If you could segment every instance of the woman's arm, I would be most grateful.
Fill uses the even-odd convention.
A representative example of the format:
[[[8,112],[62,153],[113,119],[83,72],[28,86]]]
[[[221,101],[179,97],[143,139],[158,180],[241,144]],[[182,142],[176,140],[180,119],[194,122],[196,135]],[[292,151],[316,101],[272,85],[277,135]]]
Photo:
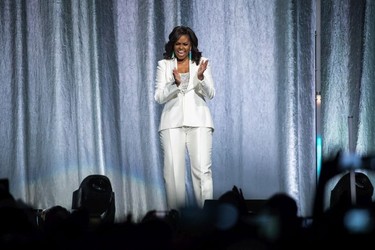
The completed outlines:
[[[156,82],[154,100],[160,104],[162,104],[176,97],[180,90],[179,89],[175,82],[172,72],[167,72],[168,69],[167,64],[165,60],[162,60],[158,62],[158,64],[156,74]]]
[[[197,88],[199,92],[200,92],[206,97],[210,99],[212,99],[215,95],[215,91],[214,84],[211,71],[211,67],[209,61],[206,59],[202,59],[197,72],[196,76],[194,80],[194,88]],[[203,77],[202,79],[202,75],[203,73]]]

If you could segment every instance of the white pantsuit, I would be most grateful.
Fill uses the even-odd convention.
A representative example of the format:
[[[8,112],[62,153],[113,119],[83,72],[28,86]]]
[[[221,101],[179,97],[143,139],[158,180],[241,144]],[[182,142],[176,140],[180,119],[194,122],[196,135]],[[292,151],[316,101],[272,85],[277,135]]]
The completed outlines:
[[[159,127],[159,132],[161,144],[163,152],[164,168],[163,172],[166,190],[168,209],[178,209],[186,205],[185,172],[186,172],[185,159],[186,152],[190,155],[191,173],[195,198],[198,206],[203,207],[205,199],[212,199],[213,195],[212,167],[212,134],[214,130],[212,117],[209,109],[206,103],[206,99],[211,99],[215,96],[215,91],[209,62],[204,74],[204,78],[201,82],[197,77],[198,64],[190,62],[189,75],[190,73],[189,83],[186,90],[177,87],[174,83],[173,70],[176,66],[176,59],[167,60],[159,60],[157,69],[155,99],[160,104],[164,104]],[[205,57],[200,60],[207,60]]]

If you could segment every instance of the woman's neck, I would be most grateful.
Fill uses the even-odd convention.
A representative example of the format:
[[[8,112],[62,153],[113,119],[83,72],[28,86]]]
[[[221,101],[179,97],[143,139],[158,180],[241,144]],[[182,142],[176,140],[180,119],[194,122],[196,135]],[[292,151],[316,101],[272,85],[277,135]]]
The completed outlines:
[[[185,73],[189,72],[190,59],[186,58],[182,60],[177,60],[177,71],[180,73]]]

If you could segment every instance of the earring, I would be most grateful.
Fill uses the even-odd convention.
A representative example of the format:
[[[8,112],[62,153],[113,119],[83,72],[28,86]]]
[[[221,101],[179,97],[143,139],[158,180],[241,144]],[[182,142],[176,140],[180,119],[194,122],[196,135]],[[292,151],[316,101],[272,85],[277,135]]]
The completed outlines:
[[[192,60],[192,54],[190,49],[189,54],[189,60]]]
[[[174,52],[173,50],[171,57],[171,59],[174,59]]]

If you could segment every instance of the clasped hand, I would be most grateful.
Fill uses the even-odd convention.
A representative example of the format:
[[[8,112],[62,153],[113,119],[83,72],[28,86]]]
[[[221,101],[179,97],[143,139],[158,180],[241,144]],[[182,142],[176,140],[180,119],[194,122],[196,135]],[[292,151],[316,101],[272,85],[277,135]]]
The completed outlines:
[[[199,80],[202,81],[204,78],[204,73],[207,68],[208,62],[208,60],[204,60],[206,61],[202,61],[199,66],[197,74]]]
[[[201,62],[198,69],[197,74],[198,79],[201,81],[204,79],[204,73],[207,68],[208,64],[208,60],[206,60]],[[173,70],[173,75],[175,80],[175,84],[178,86],[179,86],[181,82],[181,78],[180,74],[177,70],[176,68],[174,69]]]

